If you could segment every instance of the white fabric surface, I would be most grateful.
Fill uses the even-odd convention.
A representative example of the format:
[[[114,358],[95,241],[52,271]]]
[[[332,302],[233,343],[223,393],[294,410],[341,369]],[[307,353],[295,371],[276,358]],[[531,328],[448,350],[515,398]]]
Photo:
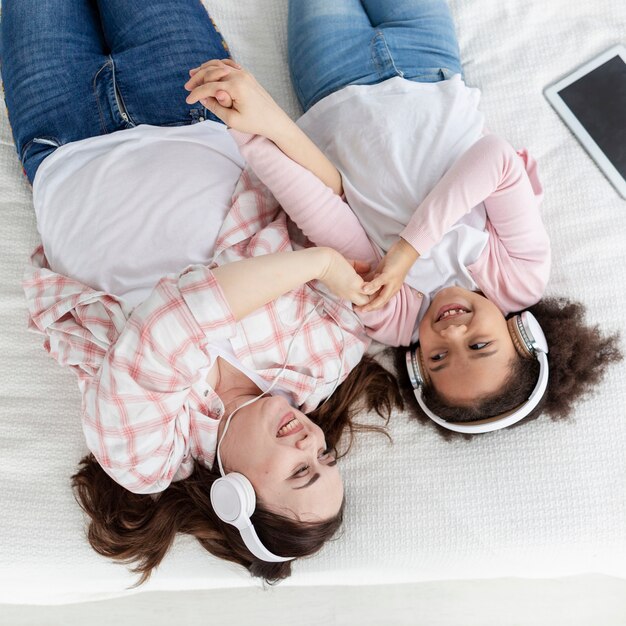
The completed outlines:
[[[207,264],[211,262],[219,230],[231,206],[231,198],[245,162],[232,138],[224,126],[212,120],[177,128],[141,125],[136,128],[68,143],[55,150],[39,167],[33,185],[33,199],[38,228],[51,269],[60,274],[72,277],[91,287],[121,297],[132,308],[147,298],[161,277],[192,264]]]
[[[381,436],[362,435],[342,465],[349,499],[343,533],[317,556],[297,563],[289,585],[371,584],[508,577],[545,578],[596,572],[626,579],[626,363],[613,367],[595,394],[579,406],[569,423],[552,423],[547,417],[524,427],[447,443],[432,429],[414,422],[405,414],[394,415],[390,424],[393,446]],[[482,107],[489,127],[520,147],[526,145],[538,160],[545,191],[544,216],[553,241],[553,271],[548,292],[583,300],[590,317],[608,330],[618,330],[624,320],[626,206],[541,96],[543,86],[614,43],[625,41],[626,6],[622,0],[553,0],[550,4],[536,0],[452,0],[467,82],[482,89]],[[93,553],[83,535],[84,520],[69,488],[69,478],[85,450],[79,419],[80,401],[72,373],[61,369],[42,351],[39,338],[26,332],[26,313],[20,283],[23,268],[37,240],[31,193],[17,160],[4,110],[0,119],[0,208],[2,212],[0,290],[0,379],[2,383],[0,414],[0,603],[65,603],[124,594],[135,579],[125,569]],[[205,1],[237,59],[250,68],[292,115],[299,114],[286,67],[286,0]],[[254,584],[246,572],[213,559],[190,538],[182,537],[143,590],[234,587]]]

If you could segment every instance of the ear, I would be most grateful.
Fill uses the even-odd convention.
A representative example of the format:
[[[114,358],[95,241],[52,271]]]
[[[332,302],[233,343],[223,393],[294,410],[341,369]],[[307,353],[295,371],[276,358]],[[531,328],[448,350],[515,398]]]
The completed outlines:
[[[514,346],[517,352],[522,358],[529,359],[533,359],[534,357],[533,353],[526,345],[519,330],[519,315],[515,315],[507,320],[507,326]]]

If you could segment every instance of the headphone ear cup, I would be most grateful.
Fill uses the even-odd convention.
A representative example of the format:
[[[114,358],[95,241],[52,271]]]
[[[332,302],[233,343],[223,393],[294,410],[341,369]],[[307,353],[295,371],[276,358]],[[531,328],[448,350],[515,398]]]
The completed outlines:
[[[514,345],[518,353],[525,358],[537,358],[537,352],[548,354],[548,347],[545,335],[538,321],[533,314],[528,311],[525,311],[520,314],[512,317],[506,322]]]
[[[213,508],[217,516],[223,521],[233,525],[240,530],[251,525],[250,517],[254,512],[256,501],[254,490],[249,480],[240,473],[233,472],[216,480],[211,486],[210,497]]]
[[[423,355],[421,349],[419,345],[417,345],[415,350],[416,354],[416,362],[422,380],[424,381],[424,385],[426,386],[430,385],[430,376],[423,359]]]
[[[529,311],[524,311],[521,315],[522,326],[525,334],[528,338],[531,347],[534,353],[541,352],[548,354],[549,350],[546,337],[536,317]]]
[[[210,499],[214,512],[222,521],[235,527],[239,532],[246,547],[256,558],[268,562],[285,562],[291,560],[295,557],[282,557],[274,554],[267,549],[260,540],[250,519],[255,509],[256,499],[253,486],[245,476],[235,471],[213,481],[210,492]]]
[[[530,347],[528,347],[521,334],[519,326],[521,322],[521,318],[520,315],[515,315],[507,320],[507,326],[514,346],[518,354],[525,359],[531,359],[535,357]]]

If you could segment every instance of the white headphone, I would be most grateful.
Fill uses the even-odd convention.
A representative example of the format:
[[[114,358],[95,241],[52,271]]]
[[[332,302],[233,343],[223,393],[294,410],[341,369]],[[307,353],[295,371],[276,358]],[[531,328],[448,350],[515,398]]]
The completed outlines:
[[[508,329],[517,352],[524,358],[530,359],[535,358],[539,361],[540,369],[538,380],[527,401],[515,409],[500,415],[470,422],[457,422],[444,420],[429,409],[424,402],[423,393],[423,388],[430,380],[428,371],[423,362],[421,352],[418,345],[411,348],[406,352],[406,359],[407,369],[418,404],[427,416],[433,421],[444,428],[452,431],[469,434],[476,434],[489,432],[505,428],[520,421],[535,409],[543,397],[547,387],[549,374],[547,354],[548,350],[547,340],[536,318],[530,312],[526,311],[507,320]]]
[[[228,417],[216,450],[219,470],[222,476],[212,483],[210,493],[210,498],[213,509],[218,518],[238,529],[246,547],[256,557],[267,562],[283,562],[291,560],[296,557],[281,557],[270,552],[262,543],[255,530],[250,518],[256,507],[256,498],[254,489],[250,481],[243,474],[236,472],[225,474],[220,455],[220,447],[234,414],[242,408],[251,404],[259,399],[270,391],[278,379],[278,375],[266,391],[236,408]]]
[[[234,526],[238,529],[246,547],[256,557],[267,562],[282,562],[291,560],[295,557],[281,557],[272,553],[263,545],[256,532],[250,518],[255,509],[256,501],[254,490],[249,480],[242,474],[235,472],[231,472],[217,479],[211,486],[210,499],[215,513],[223,521]]]

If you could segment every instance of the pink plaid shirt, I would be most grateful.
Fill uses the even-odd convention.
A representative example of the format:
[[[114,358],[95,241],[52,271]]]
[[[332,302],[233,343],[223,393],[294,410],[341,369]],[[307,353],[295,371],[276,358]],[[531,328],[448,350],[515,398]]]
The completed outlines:
[[[44,347],[55,360],[75,370],[82,395],[82,424],[88,446],[108,474],[127,489],[137,493],[153,493],[165,489],[171,481],[185,478],[192,472],[194,458],[210,467],[214,460],[219,421],[225,411],[221,399],[205,380],[207,371],[213,363],[210,346],[228,340],[239,361],[270,383],[282,368],[291,339],[297,331],[285,370],[276,386],[306,412],[316,407],[360,360],[370,342],[361,323],[344,303],[335,301],[319,283],[302,285],[236,323],[210,267],[190,266],[177,275],[168,275],[158,282],[149,298],[132,311],[117,298],[51,271],[41,247],[34,252],[24,283],[30,317],[29,327],[44,336]],[[270,193],[249,170],[245,170],[236,189],[233,204],[220,233],[214,257],[216,264],[292,249],[286,217]]]

